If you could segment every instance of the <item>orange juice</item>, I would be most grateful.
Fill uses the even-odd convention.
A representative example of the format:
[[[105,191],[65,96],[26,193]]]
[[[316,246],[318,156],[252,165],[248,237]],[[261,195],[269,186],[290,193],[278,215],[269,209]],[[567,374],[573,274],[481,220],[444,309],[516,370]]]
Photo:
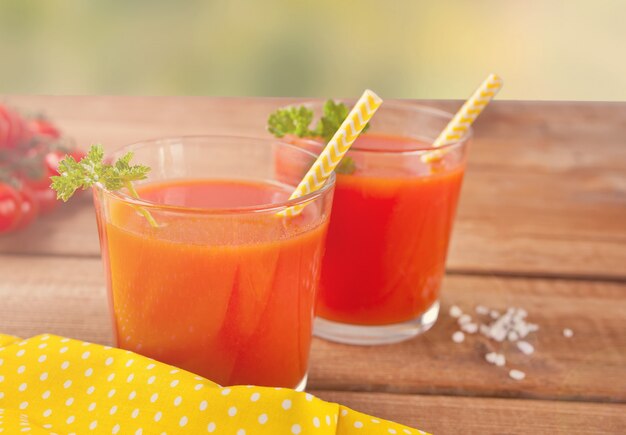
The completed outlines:
[[[124,203],[111,204],[105,226],[101,231],[103,256],[108,264],[109,291],[118,345],[122,347],[199,374],[223,385],[243,384],[294,387],[306,376],[312,330],[313,308],[320,272],[319,267],[327,228],[326,219],[314,218],[314,205],[307,206],[301,215],[289,218],[278,217],[273,213],[229,213],[224,210],[270,204],[286,200],[293,189],[277,184],[228,180],[179,180],[146,184],[138,189],[141,199],[169,206],[168,213],[160,213],[157,206],[151,211],[160,226],[152,229],[145,219]],[[222,209],[220,213],[202,213],[215,208]],[[180,216],[176,212],[176,205],[181,207]]]

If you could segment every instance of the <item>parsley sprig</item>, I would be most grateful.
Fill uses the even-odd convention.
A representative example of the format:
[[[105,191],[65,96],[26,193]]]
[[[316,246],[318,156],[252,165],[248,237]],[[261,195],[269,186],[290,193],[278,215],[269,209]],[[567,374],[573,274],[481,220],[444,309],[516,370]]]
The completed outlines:
[[[344,103],[331,100],[327,100],[323,107],[323,114],[313,129],[311,126],[314,116],[313,110],[305,106],[293,106],[279,109],[269,115],[268,122],[268,131],[278,138],[291,134],[300,137],[321,138],[328,142],[339,128],[349,113],[349,109]],[[337,172],[350,174],[354,172],[356,168],[353,160],[349,157],[344,157],[340,165],[337,169]],[[369,123],[363,131],[364,133],[369,127]]]
[[[288,134],[292,134],[301,137],[320,137],[327,141],[331,139],[334,134],[339,128],[349,113],[349,109],[344,103],[328,100],[324,103],[322,116],[314,128],[310,128],[314,115],[313,110],[305,106],[292,106],[279,109],[269,115],[268,122],[268,131],[279,138]],[[368,124],[363,131],[366,131],[369,126]]]
[[[134,153],[129,152],[118,159],[114,164],[104,162],[104,151],[101,145],[93,145],[83,160],[77,161],[70,155],[61,160],[58,166],[59,175],[51,177],[52,183],[51,188],[57,192],[57,198],[66,201],[79,189],[85,190],[98,183],[104,186],[107,190],[114,191],[124,188],[136,199],[140,198],[132,182],[145,179],[151,169],[145,165],[130,165]],[[153,227],[159,226],[149,211],[141,207],[136,207],[137,211],[143,215]]]

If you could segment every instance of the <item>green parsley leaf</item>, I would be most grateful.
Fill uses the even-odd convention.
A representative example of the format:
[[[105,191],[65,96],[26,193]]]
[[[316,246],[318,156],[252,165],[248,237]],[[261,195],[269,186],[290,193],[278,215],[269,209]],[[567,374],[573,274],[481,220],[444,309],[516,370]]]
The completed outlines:
[[[268,119],[268,131],[277,137],[282,137],[287,134],[291,134],[301,137],[322,137],[327,143],[339,128],[349,113],[349,109],[344,103],[331,100],[327,100],[323,107],[323,115],[317,123],[315,128],[311,130],[310,126],[314,116],[313,110],[304,106],[296,106],[279,109],[272,113]],[[370,125],[368,124],[363,131],[364,133]]]
[[[100,182],[106,189],[114,191],[126,187],[128,183],[146,178],[150,168],[142,165],[129,165],[133,156],[132,151],[121,157],[114,165],[103,163],[104,153],[102,145],[93,145],[85,157],[78,162],[70,155],[61,160],[58,166],[58,171],[60,175],[51,177],[52,183],[51,188],[57,192],[57,198],[66,201],[79,189],[85,190]]]
[[[323,107],[323,115],[319,121],[315,129],[316,135],[323,138],[327,141],[329,141],[341,125],[341,124],[346,118],[349,112],[348,108],[345,104],[340,102],[336,103],[332,100],[327,100]]]
[[[309,129],[314,116],[313,110],[305,106],[293,107],[289,107],[277,110],[268,117],[268,131],[278,138],[282,137],[289,133],[299,137],[322,138],[327,142],[329,141],[349,114],[349,109],[343,102],[336,102],[330,99],[324,103],[322,116],[318,121],[314,129]],[[356,165],[353,159],[345,155],[340,164],[336,169],[336,173],[349,174],[355,173]],[[369,127],[369,122],[362,131],[365,132]]]
[[[116,191],[125,187],[133,197],[140,199],[131,182],[146,179],[151,168],[141,165],[130,165],[134,153],[128,152],[113,164],[104,163],[104,151],[101,145],[93,145],[86,156],[78,162],[70,155],[61,160],[58,166],[59,175],[50,177],[52,181],[51,188],[57,192],[57,198],[66,201],[79,189],[85,190],[97,183],[102,184],[107,190]],[[157,226],[156,221],[145,208],[136,207],[139,212],[146,217],[152,226]]]
[[[282,137],[287,134],[293,134],[299,137],[310,137],[316,135],[309,128],[313,118],[313,111],[303,106],[298,107],[290,107],[278,110],[271,114],[268,120],[268,131],[277,137]]]

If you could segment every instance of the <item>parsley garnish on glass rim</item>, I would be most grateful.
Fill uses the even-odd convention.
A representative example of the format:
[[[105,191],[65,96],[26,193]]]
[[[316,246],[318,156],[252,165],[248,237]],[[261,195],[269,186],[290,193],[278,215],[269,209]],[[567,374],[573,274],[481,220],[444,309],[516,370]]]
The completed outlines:
[[[60,175],[51,177],[52,182],[51,188],[57,192],[57,198],[66,201],[79,189],[85,190],[100,182],[107,190],[114,191],[126,188],[131,196],[137,199],[141,199],[131,182],[145,179],[150,170],[147,166],[129,164],[133,156],[131,151],[120,157],[114,164],[104,163],[104,152],[101,145],[93,145],[83,160],[77,161],[71,156],[67,156],[59,162],[58,171]],[[158,226],[152,215],[145,208],[135,207],[139,213],[143,215],[154,228]]]
[[[316,138],[321,138],[328,142],[339,128],[349,113],[349,109],[344,103],[328,100],[324,103],[322,116],[314,128],[310,128],[314,115],[313,110],[305,106],[293,106],[279,109],[269,115],[268,122],[268,131],[277,137],[281,138],[287,134],[291,134],[299,137]],[[350,157],[346,156],[342,160],[336,171],[340,173],[349,174],[353,173],[356,169],[354,161]],[[363,133],[369,128],[369,124],[363,129]]]

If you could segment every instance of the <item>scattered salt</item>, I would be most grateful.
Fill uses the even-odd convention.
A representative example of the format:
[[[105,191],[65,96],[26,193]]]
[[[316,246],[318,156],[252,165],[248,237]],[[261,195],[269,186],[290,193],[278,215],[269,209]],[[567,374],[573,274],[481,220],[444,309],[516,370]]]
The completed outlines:
[[[478,330],[478,325],[475,323],[466,323],[461,326],[461,328],[462,330],[467,333],[472,334],[476,333]]]
[[[563,331],[563,336],[567,338],[569,338],[573,337],[574,333],[572,329],[566,328]]]
[[[464,333],[460,331],[456,331],[452,336],[452,341],[456,343],[461,343],[464,341],[465,337]]]
[[[526,355],[530,355],[530,354],[534,353],[534,346],[530,343],[526,341],[518,341],[516,344],[519,350]]]
[[[513,369],[509,371],[509,375],[512,379],[517,380],[522,380],[525,378],[526,374],[519,370]]]
[[[539,326],[536,324],[528,323],[527,326],[529,332],[535,332],[539,330]]]
[[[456,305],[452,305],[449,310],[449,315],[455,318],[457,318],[461,316],[463,314],[461,309],[457,306]]]
[[[475,309],[475,312],[480,315],[487,315],[489,312],[489,308],[486,307],[482,305],[478,305]]]
[[[506,364],[506,360],[504,355],[502,354],[497,354],[496,356],[495,365],[499,367],[501,367],[505,365]]]
[[[466,314],[463,314],[463,315],[459,317],[458,321],[457,321],[459,325],[463,325],[467,323],[470,323],[472,319],[470,318],[472,317]]]
[[[489,339],[499,342],[507,340],[515,344],[519,351],[526,355],[534,354],[535,349],[533,345],[524,339],[531,333],[539,330],[539,325],[526,322],[528,312],[522,308],[510,307],[502,313],[497,310],[491,309],[483,305],[478,305],[474,308],[477,315],[488,316],[491,320],[484,321],[478,320],[474,322],[469,314],[464,314],[458,306],[450,306],[450,315],[456,319],[460,329],[452,335],[452,339],[456,344],[465,341],[465,333],[474,334],[478,332]],[[506,366],[506,358],[503,353],[489,352],[484,355],[486,361],[490,364],[500,367]],[[525,372],[514,369],[509,371],[509,376],[516,380],[523,380],[526,376]],[[568,338],[573,337],[573,331],[568,328],[563,330],[563,335]]]
[[[524,323],[520,323],[515,325],[515,331],[518,335],[518,338],[524,338],[529,334],[530,330],[528,327],[528,325]]]
[[[500,342],[504,341],[507,335],[507,329],[505,328],[501,325],[496,325],[490,328],[490,337],[496,341]]]
[[[490,335],[490,330],[489,326],[485,324],[481,324],[479,327],[479,330],[481,334],[487,337],[491,336]]]
[[[502,354],[495,352],[490,352],[485,355],[485,359],[488,363],[493,364],[500,367],[504,366],[506,362],[505,356]]]

